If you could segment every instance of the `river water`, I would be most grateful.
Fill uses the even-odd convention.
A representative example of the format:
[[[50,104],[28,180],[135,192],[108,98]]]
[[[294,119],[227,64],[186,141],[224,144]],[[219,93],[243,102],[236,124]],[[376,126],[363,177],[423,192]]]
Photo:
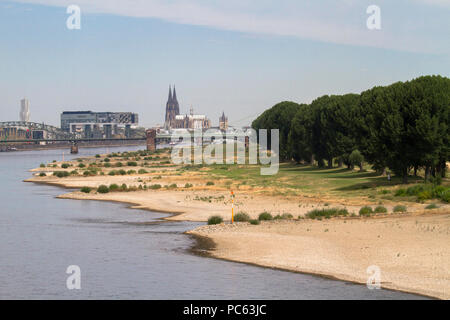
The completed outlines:
[[[313,276],[275,270],[203,257],[192,254],[189,250],[196,242],[193,238],[182,233],[201,224],[191,222],[166,222],[159,220],[167,214],[127,208],[124,204],[104,202],[55,199],[65,190],[57,187],[22,182],[32,174],[28,170],[46,162],[62,159],[63,150],[48,150],[4,153],[0,153],[0,299],[422,299],[418,296],[386,290],[370,290],[365,286]],[[68,290],[66,286],[66,270],[69,265],[78,265],[81,270],[81,290]],[[135,150],[143,147],[80,149],[80,156],[116,151]],[[65,160],[74,158],[65,150]]]

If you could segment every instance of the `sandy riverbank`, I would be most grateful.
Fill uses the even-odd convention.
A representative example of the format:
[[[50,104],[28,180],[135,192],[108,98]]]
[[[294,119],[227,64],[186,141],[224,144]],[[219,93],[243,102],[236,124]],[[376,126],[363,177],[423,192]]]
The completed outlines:
[[[308,219],[267,222],[257,226],[244,223],[232,225],[203,226],[189,233],[210,239],[216,244],[211,253],[214,257],[293,271],[324,275],[347,281],[366,283],[368,266],[375,265],[381,267],[382,287],[422,294],[450,300],[450,205],[440,204],[440,209],[424,210],[425,204],[407,202],[408,213],[369,218],[346,218],[317,221]],[[168,220],[206,221],[211,215],[221,215],[225,221],[230,221],[230,185],[216,178],[214,186],[206,183],[213,177],[203,170],[178,172],[176,167],[148,168],[150,172],[143,174],[83,176],[79,174],[59,179],[51,174],[54,170],[62,170],[59,162],[56,169],[50,167],[33,169],[34,176],[27,181],[77,189],[58,197],[68,199],[114,201],[132,204],[135,208],[174,213]],[[364,205],[374,205],[363,197],[339,198],[332,195],[315,196],[310,194],[276,195],[271,187],[255,187],[232,185],[236,195],[235,212],[244,211],[254,218],[266,210],[273,215],[289,213],[296,218],[305,214],[312,209],[328,207],[346,207],[350,213],[356,213]],[[125,184],[129,187],[147,187],[157,184],[163,186],[176,185],[175,189],[165,188],[101,194],[96,192],[83,193],[78,190],[85,186],[95,188],[102,184]],[[400,203],[387,200],[383,203],[390,213],[394,205]],[[47,176],[39,177],[37,172],[48,172]],[[102,168],[104,174],[112,169]],[[124,171],[137,168],[123,167]],[[193,184],[188,188],[183,186],[187,183]]]
[[[431,214],[421,214],[363,219],[358,218],[334,219],[323,221],[309,220],[266,222],[256,226],[245,223],[232,225],[204,226],[190,232],[192,234],[210,238],[215,244],[215,248],[211,251],[211,255],[218,258],[299,272],[330,276],[337,279],[361,283],[366,283],[368,276],[366,269],[373,264],[381,268],[382,287],[427,295],[443,299],[450,299],[450,215],[447,210],[438,210]]]

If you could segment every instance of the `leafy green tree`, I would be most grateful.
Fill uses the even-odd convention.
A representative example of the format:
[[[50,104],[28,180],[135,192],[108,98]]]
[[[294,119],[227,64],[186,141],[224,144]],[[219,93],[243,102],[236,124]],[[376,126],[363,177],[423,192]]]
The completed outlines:
[[[313,164],[314,160],[313,155],[312,145],[313,143],[312,126],[314,122],[314,112],[310,105],[302,104],[292,120],[291,125],[290,131],[288,137],[288,143],[290,152],[293,159],[298,162],[303,161]]]
[[[280,137],[279,145],[280,149],[280,160],[286,160],[290,159],[291,155],[288,145],[288,137],[291,125],[291,122],[300,106],[299,104],[292,102],[285,101],[278,104],[267,110],[256,119],[252,122],[252,128],[258,131],[260,129],[279,129]],[[268,133],[268,147],[270,148],[271,144],[270,139],[270,133]]]
[[[349,156],[349,162],[351,165],[353,170],[354,166],[359,166],[361,172],[363,169],[363,164],[364,158],[362,154],[356,148]]]

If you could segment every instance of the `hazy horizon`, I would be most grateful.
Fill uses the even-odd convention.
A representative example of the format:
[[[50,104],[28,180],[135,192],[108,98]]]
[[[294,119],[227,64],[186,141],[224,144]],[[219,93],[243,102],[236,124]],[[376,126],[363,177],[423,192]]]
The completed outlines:
[[[90,1],[25,0],[21,1],[0,1],[0,26],[2,38],[0,54],[2,94],[0,100],[2,115],[0,121],[19,120],[20,99],[27,98],[30,102],[31,121],[59,125],[60,112],[80,110],[103,111],[128,111],[138,113],[140,125],[147,127],[163,123],[169,85],[176,85],[181,113],[188,113],[192,104],[196,113],[206,114],[215,126],[224,110],[231,125],[248,125],[259,113],[284,99],[306,104],[324,94],[358,93],[374,86],[409,80],[419,76],[435,74],[450,77],[450,44],[448,40],[450,1],[440,0],[390,1],[360,1],[348,0],[338,3],[328,0],[317,3],[293,1],[205,1],[201,0],[147,1],[138,0],[133,2],[100,0]],[[66,6],[76,3],[82,9],[80,30],[66,29]],[[366,8],[373,3],[381,7],[382,30],[368,30]]]

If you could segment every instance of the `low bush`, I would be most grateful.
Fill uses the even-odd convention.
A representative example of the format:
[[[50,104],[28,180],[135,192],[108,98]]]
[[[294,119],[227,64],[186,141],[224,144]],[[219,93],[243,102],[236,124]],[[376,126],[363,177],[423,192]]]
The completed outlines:
[[[259,225],[260,223],[260,221],[256,219],[253,219],[249,220],[250,224],[255,225]]]
[[[208,221],[208,225],[214,225],[223,223],[223,218],[220,216],[213,216],[209,217]]]
[[[105,158],[104,161],[105,162],[110,162],[110,159],[109,158]]]
[[[439,206],[433,203],[428,205],[424,208],[427,209],[434,209],[439,208]]]
[[[84,193],[90,193],[92,189],[89,187],[82,187],[80,191]]]
[[[137,162],[133,161],[128,161],[127,164],[127,166],[137,166],[138,165]]]
[[[273,216],[268,212],[264,212],[259,215],[258,220],[262,221],[266,221],[273,220]]]
[[[46,173],[42,172],[38,175],[41,177],[47,176],[46,175]]]
[[[155,185],[151,185],[147,188],[154,190],[161,189],[162,186],[159,184],[153,184]]]
[[[366,206],[362,207],[359,211],[359,215],[362,216],[369,216],[373,213],[373,209],[372,208],[368,206]]]
[[[80,168],[85,168],[86,167],[83,163],[79,163],[78,166]]]
[[[69,168],[69,164],[65,163],[64,162],[61,166],[61,168],[65,169]]]
[[[100,158],[101,157],[100,154],[96,154],[95,156],[96,158]]]
[[[116,175],[116,171],[112,170],[113,171],[109,171],[108,174],[109,175],[111,176],[115,176]]]
[[[246,222],[250,220],[250,216],[246,213],[244,212],[241,212],[237,213],[234,217],[234,221],[239,222]]]
[[[121,175],[125,175],[128,173],[124,170],[122,169],[118,171],[117,170],[117,174]]]
[[[120,187],[116,184],[111,184],[109,187],[109,191],[117,191],[119,188]]]
[[[136,171],[134,170],[128,170],[127,173],[129,175],[136,174]]]
[[[407,194],[406,195],[406,190],[404,189],[398,189],[397,191],[396,189],[395,196],[399,197],[397,196],[406,196]]]
[[[394,196],[417,196],[417,201],[422,202],[426,200],[433,199],[439,199],[445,202],[450,202],[450,186],[443,186],[436,183],[425,183],[412,186],[406,189],[398,189]]]
[[[432,199],[432,193],[430,191],[426,190],[424,191],[423,191],[417,194],[417,200],[421,202],[422,202],[426,200]]]
[[[407,210],[406,206],[400,205],[398,205],[394,207],[393,212],[399,213],[403,213],[407,211]]]
[[[109,189],[108,186],[104,185],[100,185],[97,189],[98,194],[99,193],[104,193],[102,194],[109,193]]]
[[[439,198],[443,201],[449,203],[450,203],[450,189],[448,189],[444,191],[440,194]]]
[[[318,219],[324,217],[328,219],[332,217],[339,216],[345,216],[349,215],[347,209],[343,208],[344,209],[336,208],[328,208],[324,209],[315,209],[311,211],[310,211],[304,216],[311,219]]]
[[[193,185],[189,183],[186,183],[185,186],[185,188],[189,188],[193,187]]]
[[[59,178],[67,177],[71,174],[69,172],[65,171],[55,171],[53,174],[53,175],[58,177]]]
[[[43,163],[41,163],[40,166],[41,168],[45,168],[47,166]]]
[[[387,213],[388,210],[383,206],[377,206],[374,210],[375,213]]]
[[[205,184],[208,186],[210,186],[214,185],[214,182],[213,181],[209,181]]]
[[[149,173],[144,169],[139,169],[138,172],[138,174],[144,174]]]

